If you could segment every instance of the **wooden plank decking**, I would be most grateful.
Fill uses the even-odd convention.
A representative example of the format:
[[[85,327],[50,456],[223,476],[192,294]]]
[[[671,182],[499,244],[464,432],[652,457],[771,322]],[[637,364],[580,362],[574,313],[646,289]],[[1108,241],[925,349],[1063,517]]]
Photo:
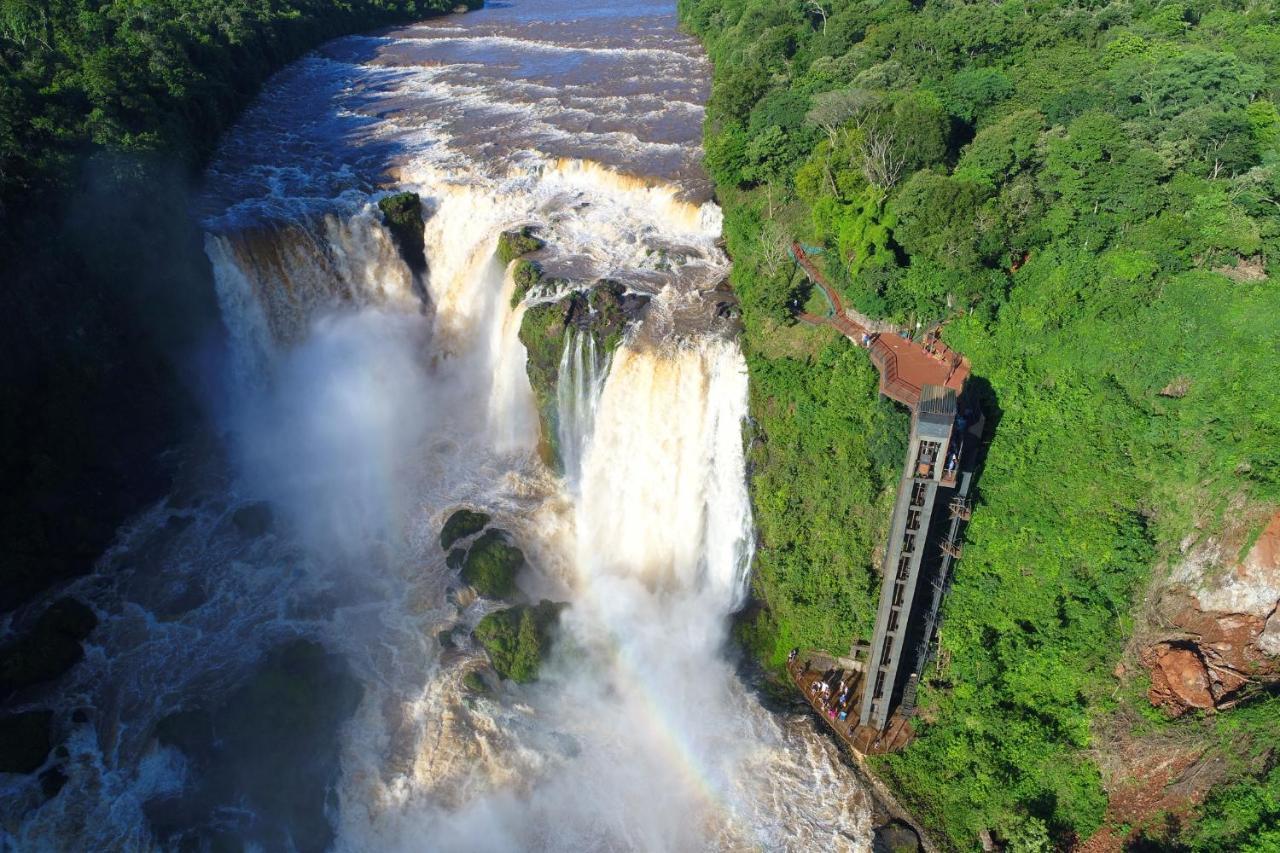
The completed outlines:
[[[860,756],[893,752],[904,748],[915,737],[909,718],[896,713],[891,716],[883,732],[870,726],[858,725],[858,710],[862,694],[862,672],[856,669],[842,668],[829,656],[814,652],[800,654],[788,667],[789,674],[813,710],[847,747]],[[843,721],[831,712],[841,681],[850,684],[847,718]],[[837,687],[827,698],[813,690],[814,683],[825,678]]]
[[[797,318],[809,324],[830,326],[858,345],[867,348],[871,359],[881,373],[880,392],[913,409],[919,402],[924,385],[946,386],[960,392],[970,372],[968,360],[945,345],[936,335],[926,335],[923,341],[913,341],[892,331],[888,324],[873,320],[845,306],[839,295],[808,256],[799,243],[792,243],[792,254],[815,285],[822,289],[833,309],[832,317],[823,317],[800,311]]]

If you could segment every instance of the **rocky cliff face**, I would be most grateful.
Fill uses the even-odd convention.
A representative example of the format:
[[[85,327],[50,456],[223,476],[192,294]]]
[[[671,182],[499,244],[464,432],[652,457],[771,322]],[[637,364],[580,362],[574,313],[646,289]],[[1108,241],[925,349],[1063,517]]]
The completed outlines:
[[[558,423],[557,400],[561,365],[569,335],[574,332],[594,338],[596,353],[605,358],[621,343],[628,327],[642,319],[650,300],[649,296],[629,292],[618,282],[602,280],[584,290],[571,291],[557,301],[532,305],[526,311],[519,332],[528,356],[527,371],[540,415],[542,433],[541,454],[548,465],[558,469],[562,462],[558,445]]]
[[[1175,567],[1153,606],[1152,638],[1139,652],[1140,660],[1151,672],[1150,702],[1175,716],[1194,710],[1223,709],[1237,701],[1250,685],[1280,682],[1280,511],[1246,512],[1222,534],[1184,545],[1184,560]]]

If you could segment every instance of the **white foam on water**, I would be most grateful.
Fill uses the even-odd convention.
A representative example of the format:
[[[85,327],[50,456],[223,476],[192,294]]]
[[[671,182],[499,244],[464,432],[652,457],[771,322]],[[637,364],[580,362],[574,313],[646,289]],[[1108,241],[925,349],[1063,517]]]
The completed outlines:
[[[687,201],[690,188],[675,180],[627,174],[617,162],[669,148],[696,163],[696,148],[655,141],[647,125],[663,119],[649,92],[629,114],[627,97],[571,84],[575,104],[633,118],[634,131],[586,134],[615,155],[609,165],[557,152],[570,135],[553,125],[557,103],[498,103],[495,91],[463,82],[465,68],[378,67],[376,50],[396,43],[374,39],[368,64],[307,58],[279,82],[281,99],[305,91],[308,73],[325,82],[330,112],[305,127],[271,124],[272,92],[252,111],[279,136],[238,137],[239,152],[260,151],[258,161],[218,161],[228,186],[241,188],[210,221],[207,246],[230,339],[236,407],[225,419],[231,471],[209,461],[191,489],[136,519],[93,575],[70,590],[93,604],[102,621],[86,659],[58,689],[60,707],[91,706],[95,715],[70,733],[67,789],[41,807],[30,779],[5,787],[4,839],[15,845],[143,850],[152,844],[142,805],[191,781],[179,753],[156,746],[151,727],[174,709],[215,705],[265,647],[296,636],[313,637],[343,655],[365,687],[364,699],[343,731],[336,846],[343,850],[513,850],[868,849],[868,800],[835,748],[806,718],[770,714],[733,671],[727,622],[746,594],[753,538],[741,430],[747,411],[747,368],[737,345],[705,325],[685,323],[728,273],[717,206]],[[483,509],[523,548],[531,568],[519,580],[526,595],[567,601],[554,652],[537,683],[473,695],[463,679],[487,664],[468,631],[497,605],[466,595],[436,539],[443,521],[458,505]],[[526,308],[605,277],[654,296],[645,326],[608,357],[586,335],[567,336],[557,404],[567,476],[548,471],[537,456],[538,422],[518,331]],[[405,265],[359,172],[308,176],[306,161],[275,162],[273,139],[305,151],[334,132],[360,157],[383,150],[400,186],[421,194],[428,270],[418,278]],[[466,110],[506,111],[544,139],[497,160],[475,159],[434,109],[380,109],[393,98]],[[445,37],[464,47],[703,65],[678,49],[599,47],[472,31],[465,16]],[[501,230],[531,225],[545,242],[543,266],[573,270],[575,278],[512,300],[514,281],[493,256]],[[231,518],[247,501],[266,498],[277,518],[264,536],[244,536]],[[451,631],[450,652],[435,639]]]

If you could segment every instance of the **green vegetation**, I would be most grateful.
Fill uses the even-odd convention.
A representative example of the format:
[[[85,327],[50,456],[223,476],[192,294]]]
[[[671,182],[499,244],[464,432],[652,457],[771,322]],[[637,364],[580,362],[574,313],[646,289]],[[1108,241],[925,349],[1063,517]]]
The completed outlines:
[[[497,248],[497,254],[500,261],[504,266],[509,265],[513,260],[535,251],[543,247],[543,241],[533,235],[530,227],[526,226],[519,229],[503,232],[499,237]]]
[[[439,539],[442,550],[449,550],[453,544],[459,540],[477,534],[488,525],[491,519],[489,515],[485,513],[462,508],[455,511],[446,521],[441,530]]]
[[[540,266],[536,262],[521,258],[512,269],[512,274],[515,286],[511,298],[511,304],[513,308],[519,304],[533,287],[542,282],[544,276]]]
[[[544,600],[535,606],[521,605],[487,614],[476,627],[474,635],[485,648],[495,669],[501,677],[525,684],[536,679],[542,661],[550,649],[552,631],[558,620],[560,611],[566,606]]]
[[[462,565],[461,576],[464,581],[475,588],[483,596],[495,599],[509,598],[516,592],[515,577],[526,561],[520,549],[508,543],[506,533],[496,528],[491,528],[477,539],[471,546]]]
[[[560,360],[565,346],[567,305],[561,302],[531,305],[526,310],[522,320],[519,336],[527,354],[526,369],[540,418],[540,433],[539,454],[548,467],[559,468],[557,393]]]
[[[383,215],[385,223],[392,234],[402,256],[411,269],[420,273],[426,271],[425,240],[421,199],[416,192],[402,192],[381,198],[377,204]]]
[[[202,416],[188,389],[206,381],[178,374],[220,332],[209,266],[191,211],[190,179],[268,75],[330,37],[452,9],[458,0],[129,0],[0,0],[0,265],[5,281],[0,327],[4,358],[0,360],[0,477],[6,485],[0,501],[0,538],[10,545],[0,573],[0,609],[13,607],[59,579],[87,571],[126,516],[166,492],[166,475],[157,458]]]
[[[449,0],[350,0],[341,4],[319,0],[281,0],[269,3],[234,0],[151,0],[145,4],[125,0],[5,0],[0,6],[0,68],[5,96],[0,102],[0,202],[7,213],[26,205],[32,191],[62,191],[73,183],[87,149],[174,155],[193,164],[212,151],[220,134],[271,73],[324,40],[344,33],[449,10],[457,4]]]
[[[1274,767],[1260,781],[1243,784],[1236,784],[1219,789],[1200,808],[1201,820],[1185,834],[1181,845],[1169,845],[1200,853],[1226,853],[1237,851],[1241,853],[1258,853],[1280,849],[1280,767]]]
[[[811,295],[786,253],[791,237],[826,248],[818,260],[849,302],[864,312],[912,325],[950,319],[945,339],[970,357],[996,429],[965,554],[944,614],[939,667],[921,684],[920,736],[908,750],[876,764],[944,841],[972,849],[983,829],[1026,850],[1089,835],[1101,824],[1108,799],[1088,753],[1094,732],[1119,702],[1112,677],[1143,581],[1197,524],[1214,527],[1232,497],[1280,503],[1280,353],[1274,344],[1280,287],[1267,263],[1280,247],[1280,39],[1274,4],[1157,4],[1126,0],[1085,7],[1053,0],[1035,4],[873,3],[856,0],[680,0],[682,20],[705,41],[715,69],[706,127],[706,162],[719,190],[752,379],[754,503],[762,540],[742,639],[771,667],[795,644],[842,650],[869,630],[877,581],[874,557],[883,536],[906,421],[877,399],[866,356],[829,331],[796,325],[790,314]],[[1260,714],[1236,731],[1236,742],[1275,742],[1275,724]]]

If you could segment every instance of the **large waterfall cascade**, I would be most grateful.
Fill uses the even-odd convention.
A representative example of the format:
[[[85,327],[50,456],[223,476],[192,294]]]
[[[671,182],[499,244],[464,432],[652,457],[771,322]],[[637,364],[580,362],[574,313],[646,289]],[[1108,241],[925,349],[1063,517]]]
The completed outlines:
[[[373,37],[338,41],[279,76],[231,137],[211,173],[207,247],[229,336],[231,398],[223,422],[231,458],[194,464],[183,491],[135,522],[80,591],[104,617],[88,659],[64,688],[69,703],[101,706],[102,717],[72,734],[68,789],[40,810],[5,822],[18,847],[57,837],[104,849],[144,849],[151,843],[146,803],[194,784],[190,766],[151,736],[155,721],[199,699],[223,696],[253,651],[285,637],[313,637],[346,659],[365,692],[340,737],[341,774],[330,814],[338,850],[509,850],[868,849],[868,800],[834,745],[803,716],[775,716],[738,677],[727,638],[729,619],[745,598],[753,538],[741,431],[747,411],[747,366],[733,338],[709,318],[710,295],[729,270],[697,160],[705,61],[675,28],[673,11],[608,2],[589,15],[564,0],[532,6],[518,2]],[[498,684],[478,695],[463,683],[487,664],[469,631],[499,604],[469,595],[439,549],[440,524],[459,505],[487,511],[527,554],[521,594],[567,601],[551,656],[533,685]],[[526,305],[562,295],[537,289],[513,305],[513,277],[494,257],[499,233],[529,225],[547,242],[538,262],[561,288],[608,279],[652,298],[644,318],[611,354],[576,329],[566,334],[555,398],[563,472],[551,472],[537,456],[539,422],[519,334]],[[403,262],[374,202],[391,185],[421,195],[428,271],[417,278]],[[235,514],[252,501],[268,501],[275,519],[265,532],[246,537]]]

